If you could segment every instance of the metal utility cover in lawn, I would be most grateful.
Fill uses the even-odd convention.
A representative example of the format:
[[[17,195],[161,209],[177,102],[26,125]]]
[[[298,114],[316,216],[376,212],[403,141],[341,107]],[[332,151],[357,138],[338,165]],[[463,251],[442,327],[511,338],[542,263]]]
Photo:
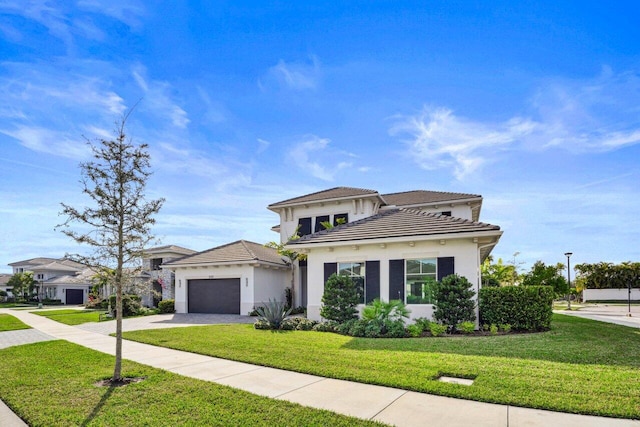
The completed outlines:
[[[234,314],[240,314],[240,278],[233,278],[229,279],[208,279],[188,280],[188,313],[194,313]]]

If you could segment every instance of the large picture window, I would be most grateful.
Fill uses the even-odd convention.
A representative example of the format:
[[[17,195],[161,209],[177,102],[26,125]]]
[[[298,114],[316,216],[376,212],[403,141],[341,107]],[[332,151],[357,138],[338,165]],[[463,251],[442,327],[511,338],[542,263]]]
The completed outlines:
[[[422,259],[406,260],[405,276],[406,292],[406,304],[434,304],[435,302],[433,295],[434,291],[433,287],[437,280],[437,258],[429,258],[427,259]]]
[[[338,275],[344,275],[349,276],[355,284],[359,294],[359,303],[364,305],[365,299],[365,262],[353,262],[351,263],[338,263]]]

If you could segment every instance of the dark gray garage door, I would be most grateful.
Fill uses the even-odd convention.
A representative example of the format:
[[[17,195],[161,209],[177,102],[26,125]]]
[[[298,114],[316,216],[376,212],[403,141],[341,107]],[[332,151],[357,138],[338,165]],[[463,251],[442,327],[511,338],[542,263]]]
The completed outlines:
[[[238,314],[240,314],[240,278],[235,278],[231,279],[210,279],[188,280],[188,313],[194,313]]]
[[[84,291],[81,289],[66,289],[65,293],[66,295],[66,304],[70,305],[74,305],[83,304],[84,301],[83,294]]]

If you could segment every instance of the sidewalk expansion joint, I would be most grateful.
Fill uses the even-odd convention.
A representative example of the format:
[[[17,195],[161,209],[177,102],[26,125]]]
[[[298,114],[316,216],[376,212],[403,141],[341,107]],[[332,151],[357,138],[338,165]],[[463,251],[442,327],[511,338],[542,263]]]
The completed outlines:
[[[277,395],[273,396],[273,398],[279,398],[283,396],[305,388],[311,385],[316,384],[320,382],[328,380],[326,379],[328,378],[321,377],[317,380],[309,383],[298,387],[287,391]]]
[[[379,415],[387,409],[402,397],[409,392],[406,390],[404,390],[403,393],[396,398],[392,400],[392,401],[379,411],[370,418],[368,419],[373,420]]]

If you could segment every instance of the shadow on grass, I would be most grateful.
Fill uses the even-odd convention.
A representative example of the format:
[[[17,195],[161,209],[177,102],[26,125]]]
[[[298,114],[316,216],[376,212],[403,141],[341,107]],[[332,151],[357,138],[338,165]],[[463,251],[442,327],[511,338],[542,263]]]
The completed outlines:
[[[93,409],[92,411],[82,423],[81,426],[87,426],[99,413],[105,404],[111,396],[116,386],[113,385],[108,387],[104,394],[98,403]]]

